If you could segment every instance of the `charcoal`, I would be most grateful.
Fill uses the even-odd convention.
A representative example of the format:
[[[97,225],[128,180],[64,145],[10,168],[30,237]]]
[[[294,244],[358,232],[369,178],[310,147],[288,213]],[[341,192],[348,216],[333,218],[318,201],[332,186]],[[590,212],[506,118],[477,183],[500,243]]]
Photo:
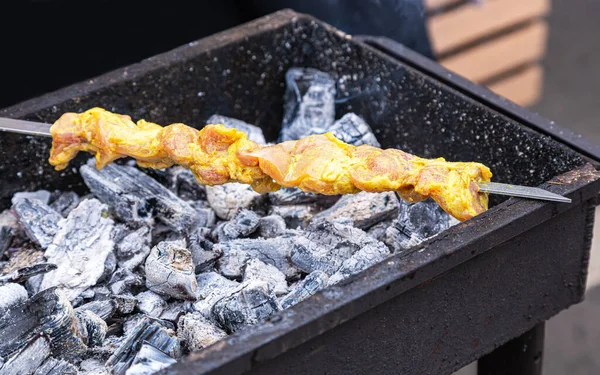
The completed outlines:
[[[298,270],[290,263],[289,259],[293,246],[296,234],[291,232],[279,237],[267,239],[239,239],[217,244],[214,247],[222,251],[224,258],[232,251],[241,251],[246,252],[251,258],[257,258],[266,263],[274,266],[286,275],[286,278],[295,278],[298,274]],[[220,259],[217,264],[221,263]]]
[[[212,242],[208,238],[211,232],[209,228],[197,227],[187,236],[187,241],[189,249],[195,269],[196,274],[204,272],[213,267],[216,261],[222,254],[218,249],[214,247]]]
[[[377,224],[368,229],[367,233],[373,238],[379,241],[385,242],[386,233],[387,229],[392,225],[393,220],[386,220],[381,222]]]
[[[233,294],[227,295],[214,304],[211,310],[211,314],[213,318],[224,331],[231,333],[236,332],[245,326],[262,322],[277,312],[281,309],[275,296],[269,289],[268,283],[260,280],[251,280],[240,285]]]
[[[38,276],[57,269],[56,265],[52,263],[39,263],[34,265],[20,268],[6,275],[0,276],[0,284],[7,283],[7,282],[20,283],[24,282],[33,277]]]
[[[146,291],[136,295],[137,305],[137,309],[144,314],[151,317],[159,317],[167,305],[166,301],[159,295],[151,291]]]
[[[192,303],[191,301],[174,301],[176,302],[169,303],[167,307],[163,311],[160,316],[160,319],[175,322],[177,322],[180,316],[184,314],[193,310]]]
[[[32,192],[16,192],[13,196],[11,200],[11,204],[14,205],[21,199],[36,200],[40,201],[44,205],[48,205],[51,197],[51,193],[46,190],[40,190]]]
[[[162,295],[182,299],[193,300],[196,296],[197,284],[194,271],[194,267],[190,251],[172,242],[161,242],[154,247],[146,260],[145,266],[146,274],[146,286],[152,291]]]
[[[78,375],[77,368],[68,362],[63,360],[52,358],[54,357],[48,357],[44,362],[35,372],[34,375]]]
[[[234,239],[246,237],[248,236],[258,229],[260,218],[257,214],[252,211],[245,209],[241,209],[231,220],[224,223],[216,228],[215,231],[214,237],[221,241],[228,241]]]
[[[253,141],[261,145],[265,145],[266,141],[262,130],[259,126],[252,125],[240,120],[216,114],[214,114],[207,120],[206,124],[221,124],[228,128],[234,128],[246,134],[249,140]]]
[[[331,220],[344,217],[352,220],[355,227],[365,230],[382,221],[397,216],[398,212],[398,201],[393,192],[378,193],[358,192],[360,193],[346,195],[330,208],[314,216],[313,220],[325,218]]]
[[[148,318],[149,317],[142,313],[138,313],[136,314],[130,315],[125,318],[123,322],[123,327],[122,325],[124,336],[129,336],[130,333],[135,329],[139,322],[146,318]]]
[[[269,288],[277,297],[288,293],[288,287],[285,275],[273,265],[264,263],[258,259],[254,258],[246,262],[243,272],[243,281],[260,280],[268,283]]]
[[[112,276],[112,277],[108,284],[111,292],[116,295],[118,295],[131,292],[138,289],[144,285],[144,280],[137,274],[126,268],[118,268]]]
[[[227,183],[222,185],[206,186],[207,198],[209,204],[219,218],[225,220],[231,220],[241,208],[249,208],[258,203],[261,199],[261,195],[255,192],[249,185],[238,183]]]
[[[118,295],[114,295],[113,298],[116,304],[117,311],[121,314],[130,314],[134,310],[137,305],[137,300],[134,296],[125,294]]]
[[[59,230],[61,224],[62,216],[47,205],[41,201],[34,199],[23,198],[16,201],[12,208],[18,218],[19,222],[29,239],[42,248],[45,249],[51,244],[54,237]]]
[[[150,252],[151,234],[151,228],[147,226],[141,226],[140,228],[128,234],[119,241],[116,246],[116,254],[119,267],[132,270],[144,262]]]
[[[370,126],[360,117],[353,113],[346,113],[343,117],[336,121],[334,123],[328,130],[328,131],[333,133],[335,137],[344,142],[355,146],[366,145],[377,147],[381,146],[374,134]]]
[[[101,319],[106,320],[113,316],[117,308],[117,303],[115,300],[107,299],[108,300],[92,301],[80,306],[75,309],[76,314],[77,313],[85,311],[90,311],[101,318]]]
[[[385,244],[374,239],[358,228],[338,222],[322,219],[313,221],[304,233],[295,240],[291,255],[291,261],[301,270],[308,273],[318,270],[325,272],[330,276],[339,271],[342,275],[363,270],[359,267],[367,267],[376,259],[380,259],[381,254],[389,254],[389,250]]]
[[[211,310],[215,303],[225,296],[233,292],[239,287],[239,283],[228,279],[214,272],[207,272],[197,276],[198,288],[198,301],[193,304],[193,309],[201,314],[206,318],[211,318]]]
[[[99,316],[89,310],[74,311],[79,324],[80,330],[84,340],[88,347],[102,346],[108,328],[106,322]]]
[[[280,299],[281,307],[284,309],[288,308],[311,296],[317,292],[327,287],[329,280],[328,275],[324,272],[316,270],[310,273],[303,279],[290,288],[291,290],[289,293]]]
[[[94,195],[112,209],[117,217],[126,223],[139,226],[152,224],[154,216],[176,231],[185,231],[195,223],[197,216],[193,208],[185,201],[179,198],[172,192],[155,180],[137,169],[133,167],[110,164],[98,171],[90,162],[90,165],[83,165],[80,169],[80,173],[86,184]]]
[[[198,313],[190,313],[181,317],[178,323],[177,336],[180,341],[182,346],[190,352],[195,352],[207,347],[220,340],[228,336],[226,333],[204,317]]]
[[[34,338],[28,343],[17,353],[8,359],[0,369],[0,375],[20,375],[33,374],[38,367],[50,356],[50,346],[48,338],[43,335]]]
[[[345,260],[337,271],[329,279],[329,285],[333,285],[352,275],[356,274],[382,261],[390,256],[390,249],[382,242],[374,240],[371,243],[366,245],[354,253],[350,258]]]
[[[115,351],[105,364],[111,374],[118,375],[124,375],[129,367],[134,361],[143,344],[148,344],[165,353],[176,360],[181,354],[181,349],[178,341],[173,332],[165,327],[158,321],[145,317],[131,330],[127,337]]]
[[[243,269],[246,264],[251,258],[250,254],[243,250],[235,249],[235,248],[230,250],[220,258],[217,262],[217,268],[220,274],[228,278],[238,280],[242,278]],[[220,248],[220,246],[216,246],[216,248]]]
[[[80,202],[80,198],[77,193],[70,191],[62,193],[59,197],[50,204],[50,207],[54,209],[56,212],[60,213],[63,217],[67,217],[72,210],[77,207]]]
[[[328,207],[334,204],[340,197],[339,195],[324,195],[305,192],[297,188],[282,188],[275,192],[268,193],[269,201],[272,205],[284,206],[289,205],[314,204],[321,207]]]
[[[115,254],[114,251],[110,251],[107,255],[106,259],[104,263],[104,271],[103,273],[98,280],[98,284],[99,283],[109,280],[116,269],[117,267],[117,259]]]
[[[35,295],[26,301],[12,307],[5,312],[0,320],[0,357],[5,358],[21,348],[38,335],[46,335],[49,339],[52,356],[70,361],[77,359],[86,349],[75,314],[65,293],[54,286]]]
[[[429,238],[449,228],[459,222],[444,211],[441,208],[435,201],[429,199],[415,204],[409,204],[403,201],[399,203],[400,207],[398,217],[387,230],[384,242],[395,252],[401,252],[409,249],[415,246]]]
[[[5,264],[0,273],[1,275],[6,276],[12,274],[20,269],[36,265],[45,262],[44,256],[44,252],[39,250],[32,246],[26,246],[16,249],[11,249],[9,260],[7,264]]]
[[[177,362],[177,361],[165,353],[150,344],[144,343],[140,348],[134,359],[130,368],[126,371],[126,375],[151,375],[162,369],[167,367]]]
[[[271,206],[269,213],[269,215],[276,215],[280,216],[285,220],[287,227],[293,229],[302,228],[306,227],[317,212],[314,206],[310,205],[303,205],[301,204],[299,205]]]
[[[309,135],[325,133],[329,127],[333,124],[335,115],[335,97],[336,93],[335,82],[328,74],[312,68],[290,68],[286,74],[286,90],[284,96],[284,110],[281,131],[278,141],[296,140]]]
[[[167,168],[165,172],[167,181],[168,181],[167,185],[171,191],[184,200],[189,201],[206,200],[206,188],[197,181],[193,174],[189,169],[179,166],[172,166],[174,167]]]
[[[4,285],[0,286],[0,316],[6,311],[10,308],[14,306],[24,302],[28,299],[28,295],[27,291],[24,287],[19,284],[13,283],[9,283]]]
[[[80,366],[80,370],[78,375],[108,375],[108,372],[104,365],[104,361],[97,358],[90,358],[81,362]]]
[[[197,207],[205,205],[195,201],[192,205],[196,211],[198,216],[198,220],[196,226],[201,227],[211,228],[215,226],[217,219],[215,212],[212,208],[208,207]]]
[[[107,206],[95,199],[89,199],[81,202],[78,207],[71,211],[66,219],[62,219],[60,227],[52,243],[48,247],[45,253],[48,262],[56,264],[59,268],[44,274],[40,288],[44,289],[54,286],[61,286],[71,301],[75,299],[83,290],[95,285],[104,272],[104,265],[109,254],[113,251],[114,244],[110,237],[113,226],[112,219],[105,217]]]
[[[11,227],[7,226],[0,226],[0,256],[1,258],[4,253],[10,246],[15,235],[15,232]]]
[[[277,237],[283,234],[286,230],[286,225],[285,221],[281,216],[277,215],[271,215],[260,218],[259,227],[259,231],[260,237],[267,238],[272,238]]]
[[[107,287],[104,285],[98,285],[93,287],[92,287],[83,292],[82,295],[89,292],[90,293],[94,295],[90,298],[93,298],[98,301],[106,300],[110,298],[112,294],[111,290]]]

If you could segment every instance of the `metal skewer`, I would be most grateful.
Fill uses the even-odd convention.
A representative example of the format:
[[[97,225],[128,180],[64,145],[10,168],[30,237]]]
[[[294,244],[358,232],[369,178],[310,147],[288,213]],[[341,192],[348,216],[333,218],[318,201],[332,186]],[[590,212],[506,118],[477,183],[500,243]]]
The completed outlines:
[[[478,184],[481,192],[518,197],[567,203],[571,203],[571,199],[536,187],[531,187],[508,184],[493,182],[483,182]],[[49,130],[52,124],[6,118],[0,118],[0,131],[3,131],[28,135],[51,137]]]

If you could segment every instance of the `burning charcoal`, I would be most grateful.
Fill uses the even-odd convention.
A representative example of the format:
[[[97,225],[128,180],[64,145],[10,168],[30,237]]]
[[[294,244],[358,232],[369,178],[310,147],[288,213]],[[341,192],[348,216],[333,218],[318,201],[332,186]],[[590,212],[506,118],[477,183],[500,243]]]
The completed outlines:
[[[168,185],[171,191],[184,200],[189,201],[206,200],[206,188],[197,181],[193,174],[189,169],[179,166],[174,166],[166,169],[166,176],[168,180]]]
[[[325,133],[329,127],[333,124],[335,115],[335,106],[334,102],[336,93],[335,82],[328,74],[311,68],[292,68],[286,72],[286,89],[284,97],[284,110],[281,133],[278,142],[296,140],[309,135]]]
[[[63,360],[56,359],[50,356],[35,372],[33,375],[78,375],[78,372],[75,366]]]
[[[99,316],[89,310],[83,310],[75,312],[84,341],[88,347],[102,346],[108,328],[106,322]]]
[[[158,321],[146,317],[141,320],[108,360],[106,366],[111,374],[118,375],[124,375],[133,362],[141,347],[145,344],[151,345],[174,359],[178,358],[181,354],[181,349],[178,341],[173,332],[165,327]]]
[[[195,269],[195,273],[201,273],[206,271],[213,267],[216,261],[222,254],[218,249],[214,248],[213,243],[207,238],[210,234],[210,229],[199,227],[193,230],[188,236],[187,241]]]
[[[113,298],[116,304],[117,311],[121,314],[130,314],[134,310],[137,305],[137,299],[131,295],[122,294],[120,295],[114,295]]]
[[[137,309],[144,314],[151,317],[159,317],[167,305],[166,301],[159,295],[151,291],[146,291],[141,293],[136,296],[137,304]]]
[[[261,196],[253,190],[249,185],[238,183],[225,183],[227,184],[212,186],[206,186],[207,196],[208,202],[218,217],[224,220],[231,220],[241,208],[249,208],[259,200]]]
[[[144,262],[150,252],[151,232],[151,228],[147,226],[143,226],[125,236],[116,246],[116,253],[119,267],[132,270]]]
[[[107,206],[94,199],[89,199],[81,202],[79,206],[70,213],[66,219],[62,219],[60,228],[45,253],[48,262],[58,265],[57,269],[44,274],[41,285],[41,290],[54,286],[61,286],[71,301],[75,299],[82,291],[95,284],[104,273],[104,265],[109,254],[113,251],[114,244],[110,237],[113,226],[113,220],[105,217]]]
[[[378,241],[374,241],[370,244],[368,244],[357,251],[348,259],[344,261],[340,268],[329,279],[329,285],[333,285],[352,275],[356,274],[367,268],[380,262],[390,256],[390,249],[383,243]]]
[[[323,207],[328,207],[334,204],[341,196],[335,195],[330,196],[305,192],[297,188],[283,188],[275,192],[268,193],[270,203],[274,205],[282,206],[289,205],[314,204]]]
[[[17,216],[20,224],[29,238],[43,249],[45,249],[51,244],[54,237],[58,231],[60,226],[59,222],[63,219],[61,215],[44,203],[34,199],[23,198],[16,201],[12,208]]]
[[[314,207],[310,205],[288,205],[286,206],[272,206],[269,212],[269,215],[276,215],[280,216],[285,220],[287,227],[294,229],[306,227],[310,221],[316,213],[316,211]]]
[[[140,349],[132,363],[131,367],[126,371],[126,375],[151,375],[162,369],[167,367],[177,362],[176,360],[171,357],[150,344],[144,343]]]
[[[80,201],[79,196],[74,192],[70,191],[63,193],[54,201],[49,206],[59,213],[64,217],[67,217],[70,212],[79,205]]]
[[[138,288],[144,285],[144,281],[138,274],[134,273],[130,270],[125,268],[119,268],[113,275],[109,283],[109,287],[112,293],[117,295],[126,293]]]
[[[259,227],[259,232],[261,237],[266,238],[273,238],[282,235],[286,229],[286,225],[285,221],[281,216],[277,215],[271,215],[260,218]]]
[[[248,236],[254,232],[258,228],[260,220],[259,216],[252,211],[242,209],[229,221],[220,226],[217,227],[215,237],[220,241],[227,241]]]
[[[108,375],[108,371],[106,369],[104,365],[104,361],[102,361],[96,358],[90,358],[81,362],[80,367],[80,371],[78,375]]]
[[[192,207],[154,179],[133,167],[110,164],[98,171],[93,165],[84,165],[80,168],[80,172],[86,184],[95,196],[113,209],[116,216],[124,222],[136,225],[151,225],[155,216],[176,231],[183,231],[191,227],[197,219],[197,215]]]
[[[51,193],[46,190],[39,190],[32,192],[18,192],[14,194],[11,200],[11,204],[14,205],[21,199],[37,200],[44,205],[48,205],[51,197]]]
[[[385,243],[395,252],[400,252],[411,248],[431,237],[451,227],[459,222],[444,211],[440,207],[435,201],[428,199],[428,200],[413,204],[409,204],[404,201],[400,202],[400,206],[398,218],[394,220],[392,225],[386,232]]]
[[[345,195],[335,204],[330,208],[314,216],[314,220],[325,218],[331,220],[344,217],[352,220],[355,227],[365,230],[381,221],[395,217],[398,212],[398,201],[393,192],[377,193],[360,192],[356,194]]]
[[[13,283],[8,283],[8,284],[0,286],[0,316],[7,310],[12,307],[20,303],[24,302],[28,299],[28,295],[27,291],[24,287],[19,284]]]
[[[193,310],[192,303],[191,301],[177,301],[169,304],[166,308],[160,315],[160,319],[175,322],[177,322],[179,317],[184,314]]]
[[[34,338],[28,343],[17,353],[8,359],[0,369],[0,375],[29,374],[33,374],[36,369],[50,356],[50,346],[48,338],[42,335]]]
[[[253,141],[261,145],[265,145],[266,141],[262,130],[259,126],[252,125],[240,120],[216,114],[214,114],[207,120],[206,124],[221,124],[228,128],[234,128],[246,134],[249,140]]]
[[[209,272],[197,275],[198,289],[198,301],[194,303],[193,308],[205,317],[210,318],[211,310],[214,304],[222,298],[236,290],[240,286],[238,282],[230,280],[214,272]]]
[[[269,286],[266,282],[259,280],[251,280],[240,285],[235,293],[226,296],[219,300],[213,307],[211,311],[213,318],[219,325],[224,330],[232,333],[237,331],[246,325],[260,323],[281,309],[274,294],[269,290]]]
[[[333,133],[335,137],[346,143],[356,146],[362,145],[364,144],[376,147],[380,147],[381,146],[369,125],[360,117],[353,113],[348,113],[335,122],[328,130],[328,131]]]
[[[244,269],[243,280],[244,282],[254,280],[258,280],[265,281],[276,296],[280,296],[288,293],[288,288],[285,275],[275,267],[273,265],[267,264],[255,258],[247,261]]]
[[[9,248],[15,234],[14,230],[10,227],[6,226],[0,226],[0,256],[1,258],[5,251]]]
[[[307,275],[304,279],[300,281],[292,287],[290,292],[282,298],[280,299],[280,303],[283,309],[288,308],[311,296],[317,292],[327,287],[329,280],[328,275],[324,272],[316,270]]]
[[[236,279],[238,280],[242,278],[242,273],[243,268],[247,262],[252,258],[246,251],[236,249],[232,249],[222,256],[217,262],[217,268],[220,273],[224,276],[231,279]]]
[[[49,338],[52,355],[67,360],[76,359],[86,348],[74,312],[66,295],[60,290],[56,288],[50,288],[39,293],[22,303],[9,308],[3,315],[0,327],[0,356],[5,358],[39,335],[44,335]]]
[[[183,346],[190,352],[194,352],[209,346],[218,341],[228,336],[226,333],[198,313],[192,313],[182,316],[178,323],[177,336]]]
[[[146,286],[151,290],[159,294],[180,299],[195,299],[195,295],[197,287],[191,253],[186,249],[178,246],[174,243],[170,242],[161,242],[154,247],[146,260],[145,266],[146,274]]]
[[[225,258],[231,251],[241,251],[246,253],[252,258],[257,258],[265,263],[273,265],[278,269],[285,274],[288,279],[296,277],[299,271],[290,263],[289,259],[296,235],[293,232],[276,238],[266,239],[240,239],[216,244],[213,246],[223,252]],[[218,263],[222,263],[220,259]]]
[[[393,221],[391,220],[385,220],[371,227],[367,232],[370,236],[379,241],[380,241],[384,242],[386,234],[387,229],[391,226]]]
[[[299,268],[308,273],[318,270],[322,271],[331,276],[340,270],[345,274],[351,270],[355,271],[375,258],[379,259],[379,254],[385,253],[389,254],[389,249],[381,242],[375,240],[360,229],[337,222],[320,219],[312,222],[303,235],[296,239],[291,255],[292,262]],[[349,264],[345,264],[348,259]],[[355,254],[357,258],[353,258]]]
[[[7,283],[7,282],[20,283],[27,281],[30,278],[34,276],[43,274],[51,271],[57,269],[57,265],[50,263],[39,263],[34,265],[18,269],[6,275],[0,276],[0,284]]]
[[[115,312],[117,308],[117,302],[113,300],[104,300],[100,301],[93,301],[80,306],[75,309],[75,312],[78,313],[85,311],[90,311],[104,320],[110,319]]]

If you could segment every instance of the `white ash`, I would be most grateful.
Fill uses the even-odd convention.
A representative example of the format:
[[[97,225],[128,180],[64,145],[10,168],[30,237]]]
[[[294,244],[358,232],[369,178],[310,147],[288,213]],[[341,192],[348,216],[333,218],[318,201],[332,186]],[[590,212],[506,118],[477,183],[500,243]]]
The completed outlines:
[[[141,226],[140,228],[124,236],[116,245],[116,253],[119,267],[133,270],[142,263],[143,263],[150,252],[151,234],[151,228],[147,226]]]
[[[45,336],[38,336],[31,341],[18,352],[9,357],[0,369],[0,375],[27,374],[32,374],[50,355],[51,351],[49,341]]]
[[[243,250],[237,249],[235,248],[228,251],[218,260],[217,264],[217,268],[220,274],[228,278],[233,279],[241,279],[242,275],[242,270],[246,264],[251,258],[250,254]]]
[[[198,288],[198,300],[193,304],[193,309],[207,318],[211,318],[211,310],[215,303],[224,297],[234,292],[239,287],[239,283],[228,279],[215,272],[207,272],[197,276]]]
[[[210,205],[220,219],[227,220],[232,219],[239,210],[243,208],[249,208],[260,200],[261,195],[255,192],[249,185],[238,183],[225,183],[227,184],[212,186],[206,186],[207,200]]]
[[[288,287],[285,275],[279,270],[271,264],[267,264],[255,258],[254,258],[247,261],[243,269],[243,282],[254,280],[265,281],[276,296],[280,296],[288,293]]]
[[[11,204],[15,205],[19,199],[39,200],[42,204],[47,205],[49,204],[51,196],[50,192],[46,190],[37,190],[39,191],[27,192],[18,192],[14,194],[11,200]]]
[[[108,371],[104,365],[104,361],[95,358],[91,358],[85,360],[81,362],[80,367],[80,375],[108,375]]]
[[[11,307],[27,300],[28,296],[27,290],[21,285],[16,283],[10,283],[0,286],[0,317],[2,313]]]
[[[288,308],[311,296],[320,290],[326,288],[329,282],[329,277],[325,272],[317,270],[309,274],[302,280],[293,285],[290,292],[279,300],[281,306],[284,309]]]
[[[126,370],[126,375],[151,375],[177,362],[176,360],[155,347],[147,343],[143,343],[135,357],[130,367]]]
[[[260,218],[259,227],[259,233],[261,237],[266,238],[272,238],[277,237],[284,234],[285,230],[287,229],[285,220],[279,215],[271,215]]]
[[[136,295],[137,305],[137,309],[142,313],[148,316],[158,318],[167,306],[167,301],[159,295],[149,290]]]
[[[37,369],[33,375],[78,375],[77,368],[68,362],[63,360],[57,359],[52,357],[48,357],[41,366],[37,368]]]
[[[191,313],[183,316],[178,320],[177,335],[178,338],[181,342],[182,346],[190,352],[195,352],[209,346],[227,336],[227,333],[220,329],[212,322],[207,319],[200,313]]]
[[[149,290],[162,295],[172,297],[179,299],[195,299],[198,286],[195,277],[191,253],[177,243],[167,242],[161,242],[154,247],[147,258],[145,263],[146,277],[146,285]]]

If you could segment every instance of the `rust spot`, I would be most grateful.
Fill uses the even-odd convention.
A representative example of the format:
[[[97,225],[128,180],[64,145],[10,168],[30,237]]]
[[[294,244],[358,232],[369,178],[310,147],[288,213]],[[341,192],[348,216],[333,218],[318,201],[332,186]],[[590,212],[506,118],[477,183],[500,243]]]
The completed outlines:
[[[551,181],[547,182],[550,184],[570,184],[578,180],[583,179],[591,180],[595,179],[600,178],[600,174],[590,163],[574,170],[565,173],[559,176],[554,177]]]

